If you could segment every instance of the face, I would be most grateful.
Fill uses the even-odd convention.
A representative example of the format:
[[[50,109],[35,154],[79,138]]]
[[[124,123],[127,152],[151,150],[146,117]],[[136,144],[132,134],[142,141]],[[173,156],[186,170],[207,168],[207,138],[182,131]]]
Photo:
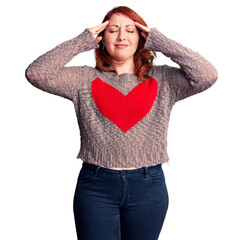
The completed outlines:
[[[105,30],[104,34],[103,43],[108,52],[112,58],[113,62],[125,61],[132,58],[132,60],[137,49],[139,40],[139,33],[135,25],[133,20],[123,15],[119,14],[113,14],[109,20],[109,23]]]

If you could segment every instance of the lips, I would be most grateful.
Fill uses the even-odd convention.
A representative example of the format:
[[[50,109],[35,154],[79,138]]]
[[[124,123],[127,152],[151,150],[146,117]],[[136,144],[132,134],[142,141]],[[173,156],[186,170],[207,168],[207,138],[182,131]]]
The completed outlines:
[[[123,48],[129,46],[126,44],[115,44],[115,46],[119,48]]]

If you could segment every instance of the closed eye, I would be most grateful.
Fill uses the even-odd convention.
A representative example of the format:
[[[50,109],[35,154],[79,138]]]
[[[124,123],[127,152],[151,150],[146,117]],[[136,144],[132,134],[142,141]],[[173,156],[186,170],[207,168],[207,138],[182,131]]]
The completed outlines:
[[[111,33],[118,32],[116,31],[108,31]],[[134,33],[134,31],[127,31],[130,33]]]

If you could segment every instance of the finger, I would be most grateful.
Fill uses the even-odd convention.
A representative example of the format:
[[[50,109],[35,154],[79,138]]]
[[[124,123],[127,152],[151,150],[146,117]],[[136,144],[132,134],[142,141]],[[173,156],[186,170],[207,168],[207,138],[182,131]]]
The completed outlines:
[[[137,22],[135,22],[135,25],[143,31],[148,32],[150,31],[150,28],[143,25]]]
[[[102,40],[102,36],[100,36],[96,37],[97,44],[98,43]]]
[[[141,32],[141,35],[146,39],[148,35],[147,33],[143,32]]]
[[[107,21],[97,26],[97,27],[96,31],[100,32],[104,30],[109,23],[108,19]]]
[[[109,23],[108,19],[107,21],[101,24],[96,26],[97,27],[92,28],[93,35],[98,34],[104,30]]]

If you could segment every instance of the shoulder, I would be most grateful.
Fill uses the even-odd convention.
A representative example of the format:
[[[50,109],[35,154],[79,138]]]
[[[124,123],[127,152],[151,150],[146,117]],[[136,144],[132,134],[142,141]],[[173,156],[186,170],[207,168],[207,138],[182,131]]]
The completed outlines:
[[[86,65],[85,65],[77,67],[80,69],[80,73],[79,82],[77,86],[77,90],[81,88],[88,88],[90,87],[90,83],[99,76],[99,70],[94,67]]]
[[[83,71],[90,72],[94,72],[94,73],[98,71],[99,70],[94,67],[86,65],[84,65],[82,66],[83,70]]]
[[[97,77],[100,71],[94,67],[85,65],[83,66],[82,67],[82,76],[83,80],[91,80],[95,77]]]
[[[177,74],[182,72],[182,70],[180,68],[171,66],[165,64],[163,65],[156,65],[152,67],[151,72],[152,77],[154,76],[158,76],[165,79],[167,77],[171,75]]]
[[[151,78],[153,78],[158,81],[160,85],[161,83],[161,86],[170,86],[171,84],[171,83],[175,77],[181,74],[181,70],[178,68],[166,65],[166,64],[162,65],[157,65],[153,66],[149,73],[150,73]]]
[[[154,65],[150,70],[148,73],[151,77],[156,79],[157,80],[161,80],[163,79],[163,75],[166,67],[168,65]]]
[[[153,73],[155,73],[159,71],[163,70],[163,68],[167,65],[154,65],[151,69]]]

